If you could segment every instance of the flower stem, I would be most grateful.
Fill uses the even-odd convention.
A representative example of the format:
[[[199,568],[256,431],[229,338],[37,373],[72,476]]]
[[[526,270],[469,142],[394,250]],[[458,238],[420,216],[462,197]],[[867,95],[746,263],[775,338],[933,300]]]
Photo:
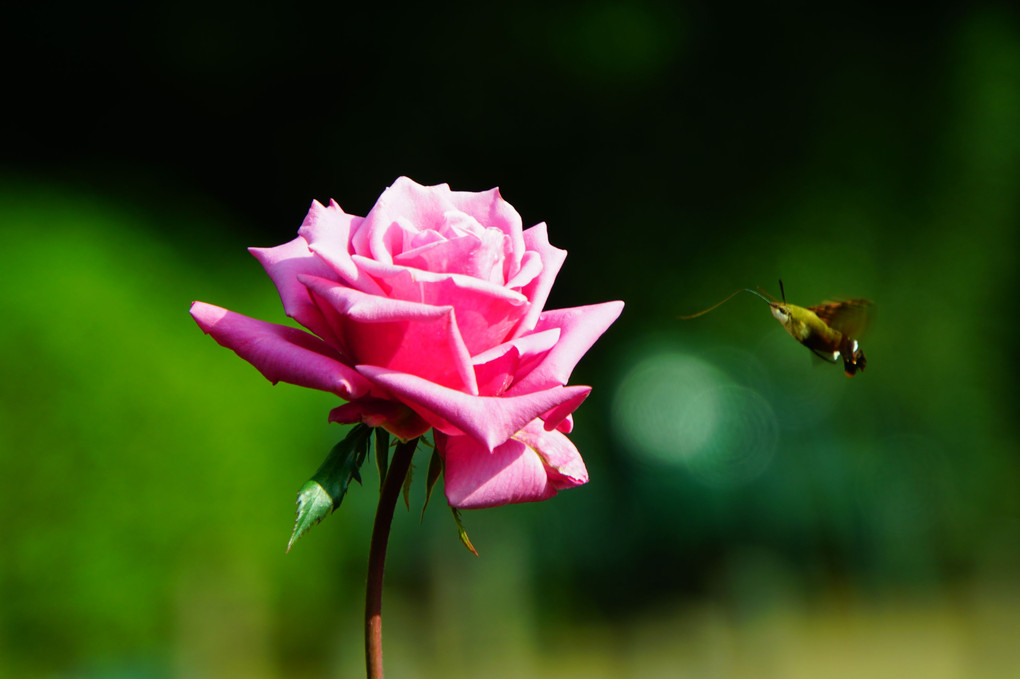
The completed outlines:
[[[389,533],[396,503],[418,442],[416,438],[409,441],[399,443],[390,462],[385,481],[381,491],[370,544],[365,613],[365,642],[367,679],[383,679],[381,631],[382,627],[381,608],[384,567]]]

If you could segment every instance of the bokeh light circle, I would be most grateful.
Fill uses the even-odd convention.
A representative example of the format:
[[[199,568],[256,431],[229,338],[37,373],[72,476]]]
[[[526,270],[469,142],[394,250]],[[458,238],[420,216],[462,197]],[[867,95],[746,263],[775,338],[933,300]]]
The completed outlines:
[[[719,487],[730,487],[742,485],[756,478],[767,468],[773,457],[778,439],[778,421],[769,403],[760,393],[751,389],[735,385],[716,387],[704,396],[712,401],[716,408],[715,430],[704,446],[687,460],[687,466],[698,479],[707,485]]]
[[[717,488],[744,484],[762,473],[772,459],[778,435],[778,423],[769,402],[755,390],[735,384],[727,374],[701,358],[678,351],[668,351],[647,356],[628,370],[617,386],[612,405],[612,422],[615,433],[631,453],[661,463],[685,467],[700,482]]]

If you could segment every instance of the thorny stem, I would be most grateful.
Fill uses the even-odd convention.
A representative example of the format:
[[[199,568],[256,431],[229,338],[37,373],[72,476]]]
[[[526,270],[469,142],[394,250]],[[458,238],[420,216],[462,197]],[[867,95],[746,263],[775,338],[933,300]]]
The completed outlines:
[[[371,539],[368,569],[365,615],[365,642],[367,679],[383,679],[382,650],[382,623],[381,614],[383,577],[388,537],[396,503],[418,442],[417,438],[397,445],[381,491]]]

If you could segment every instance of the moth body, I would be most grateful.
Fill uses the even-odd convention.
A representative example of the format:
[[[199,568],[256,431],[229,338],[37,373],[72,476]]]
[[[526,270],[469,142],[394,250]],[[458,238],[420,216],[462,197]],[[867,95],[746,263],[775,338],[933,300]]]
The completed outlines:
[[[780,302],[770,302],[770,308],[773,315],[793,338],[822,358],[830,362],[835,362],[842,356],[844,363],[844,369],[847,376],[853,376],[858,372],[863,371],[866,365],[866,358],[857,341],[826,323],[813,309]],[[871,303],[864,300],[852,300],[844,304],[853,304],[864,306]]]
[[[694,314],[679,317],[683,319],[692,319],[708,313],[728,301],[741,292],[748,292],[759,297],[769,304],[772,314],[793,338],[824,360],[834,363],[843,358],[845,374],[851,377],[865,369],[867,362],[856,338],[863,331],[868,319],[872,302],[866,299],[853,299],[840,302],[827,302],[813,307],[802,307],[786,302],[781,279],[779,283],[783,299],[778,300],[770,295],[766,296],[751,289],[740,289],[711,307]]]

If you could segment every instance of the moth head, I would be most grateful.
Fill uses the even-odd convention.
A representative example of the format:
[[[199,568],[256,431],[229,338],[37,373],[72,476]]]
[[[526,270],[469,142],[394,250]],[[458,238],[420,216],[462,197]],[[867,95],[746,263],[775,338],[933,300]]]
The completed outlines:
[[[773,316],[781,323],[785,326],[787,325],[790,319],[789,311],[785,304],[771,303],[770,306]]]

